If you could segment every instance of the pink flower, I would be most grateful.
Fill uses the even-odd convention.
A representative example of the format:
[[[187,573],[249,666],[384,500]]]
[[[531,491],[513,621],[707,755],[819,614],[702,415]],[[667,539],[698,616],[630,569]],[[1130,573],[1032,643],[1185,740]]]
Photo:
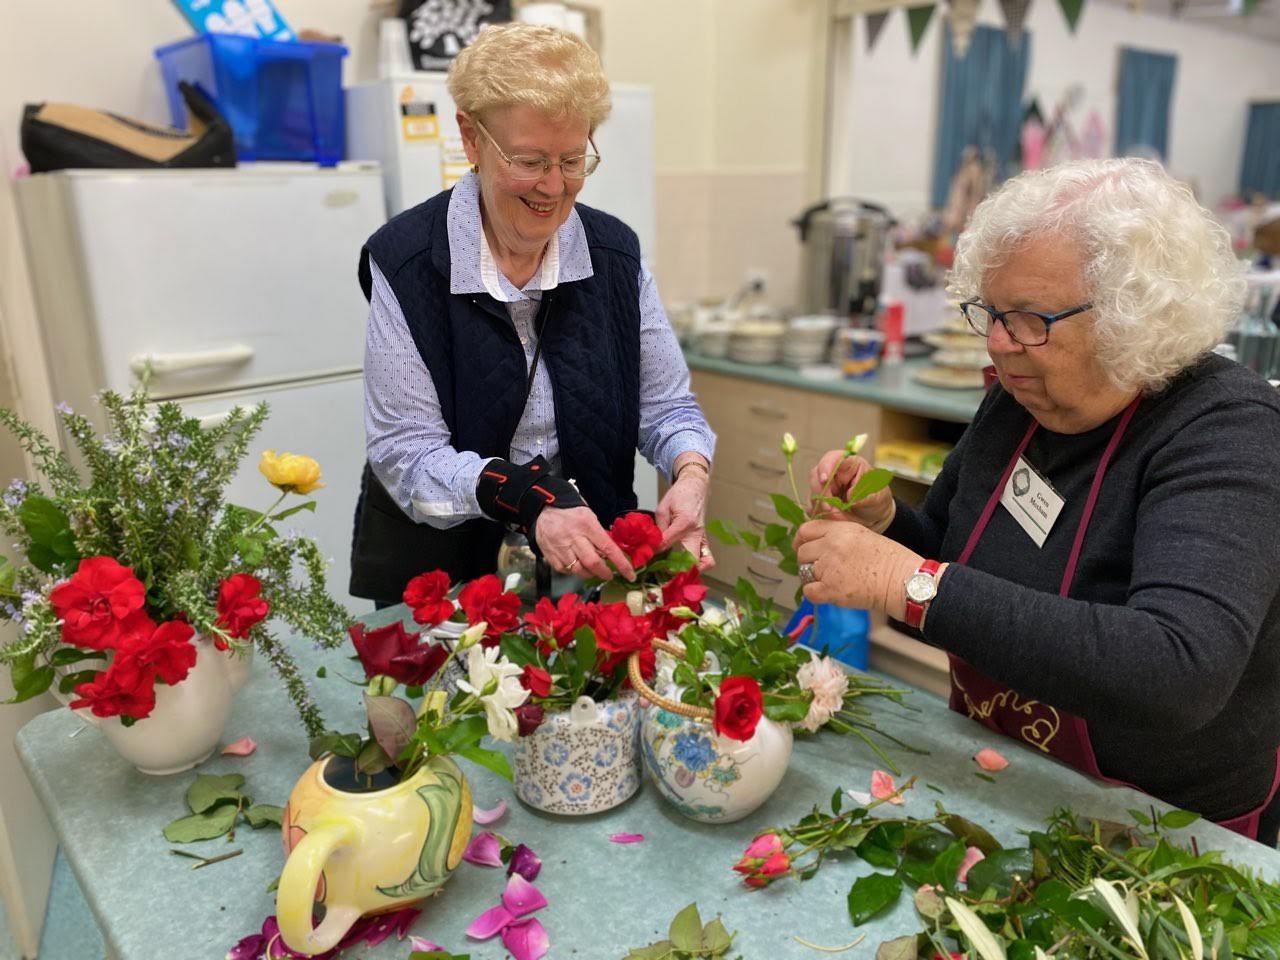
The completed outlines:
[[[872,773],[870,790],[872,797],[879,800],[887,799],[891,804],[900,805],[904,804],[904,798],[900,795],[894,796],[897,790],[893,778],[884,771],[877,770]]]
[[[986,857],[981,850],[975,847],[969,846],[966,851],[957,871],[957,882],[966,882],[969,872],[974,865]]]
[[[974,760],[983,770],[995,772],[1005,769],[1009,765],[1009,761],[997,751],[991,748],[984,748],[974,756]]]
[[[493,833],[488,831],[484,831],[475,835],[466,846],[461,858],[474,864],[490,866],[502,866],[502,861],[500,853],[501,847],[498,837]]]
[[[807,731],[814,732],[829,721],[832,715],[842,708],[849,683],[848,676],[840,665],[830,657],[819,657],[802,664],[797,672],[797,682],[802,690],[809,690],[813,695],[807,714],[801,725]]]
[[[743,854],[744,857],[765,859],[784,849],[780,836],[773,832],[766,832],[759,835],[748,845]]]

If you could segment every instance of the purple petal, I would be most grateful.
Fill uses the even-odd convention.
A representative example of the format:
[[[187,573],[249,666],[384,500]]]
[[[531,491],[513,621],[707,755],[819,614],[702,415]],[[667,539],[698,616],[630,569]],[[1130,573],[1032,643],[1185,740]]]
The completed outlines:
[[[502,901],[507,910],[515,917],[520,917],[539,909],[547,905],[547,900],[535,886],[518,873],[513,873],[510,877],[502,896]]]
[[[615,833],[609,835],[608,839],[612,842],[622,844],[642,842],[645,838],[644,834],[636,833]]]
[[[356,939],[361,939],[370,946],[375,946],[395,933],[398,940],[403,940],[407,934],[408,928],[421,912],[418,908],[409,907],[399,910],[369,918],[362,918],[367,922]],[[349,936],[343,940],[344,946],[349,946],[354,941]]]
[[[474,864],[492,866],[502,866],[499,841],[493,832],[484,831],[473,836],[462,854],[463,859]]]
[[[410,946],[411,952],[421,952],[444,951],[445,948],[434,942],[418,936],[414,936],[410,938]]]
[[[535,880],[540,871],[542,863],[537,854],[524,844],[519,844],[514,849],[508,863],[507,872],[509,876],[514,873],[519,874],[529,881]]]
[[[268,942],[266,937],[258,933],[244,937],[227,952],[225,960],[257,960],[262,954]]]
[[[465,932],[467,936],[474,939],[483,940],[489,939],[507,926],[514,918],[507,908],[501,905],[497,905],[485,911],[473,920]]]
[[[503,799],[492,809],[473,808],[473,821],[478,824],[487,825],[495,822],[505,814],[507,807],[505,799]]]
[[[515,960],[538,960],[546,954],[549,946],[549,939],[544,928],[536,918],[529,918],[511,923],[502,930],[502,941]]]

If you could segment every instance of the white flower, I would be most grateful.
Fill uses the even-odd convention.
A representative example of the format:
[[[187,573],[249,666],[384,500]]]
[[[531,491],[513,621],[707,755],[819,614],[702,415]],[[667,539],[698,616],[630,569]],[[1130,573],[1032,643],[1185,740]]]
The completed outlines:
[[[455,650],[460,651],[465,650],[476,645],[484,635],[487,630],[487,622],[481,621],[476,624],[469,627],[460,634],[457,640]]]
[[[701,615],[700,622],[709,626],[718,626],[724,623],[727,619],[724,611],[717,607],[712,606],[708,606]]]
[[[529,692],[518,681],[523,669],[500,656],[498,647],[484,648],[473,645],[468,651],[468,679],[458,681],[458,688],[482,699],[489,732],[496,740],[509,741],[514,740],[518,726],[513,710],[528,700]]]
[[[797,681],[800,688],[813,692],[813,698],[806,716],[800,725],[808,731],[814,732],[828,721],[833,714],[841,708],[849,683],[848,676],[839,664],[830,657],[813,658],[800,667],[797,673]]]
[[[629,590],[626,595],[626,601],[628,609],[632,616],[637,616],[641,615],[645,612],[646,596],[643,590]]]

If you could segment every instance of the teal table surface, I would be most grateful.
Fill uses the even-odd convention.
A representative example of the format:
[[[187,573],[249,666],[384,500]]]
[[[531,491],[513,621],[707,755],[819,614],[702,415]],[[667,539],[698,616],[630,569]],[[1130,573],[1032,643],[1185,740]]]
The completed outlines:
[[[723,374],[845,397],[937,419],[966,423],[971,420],[984,395],[983,389],[948,389],[925,386],[914,381],[911,376],[914,371],[931,365],[926,358],[911,359],[898,366],[881,366],[869,377],[846,379],[841,376],[819,377],[779,364],[746,364],[723,358],[708,357],[691,351],[685,354],[690,369]]]
[[[550,934],[550,957],[610,960],[663,935],[671,916],[692,900],[707,918],[721,913],[743,957],[761,959],[820,956],[794,940],[795,935],[824,946],[849,943],[857,934],[846,913],[849,884],[871,868],[854,859],[830,863],[809,883],[789,880],[755,892],[744,887],[730,868],[757,830],[794,821],[841,787],[867,791],[872,770],[884,766],[860,740],[829,735],[798,739],[787,775],[771,800],[741,823],[714,826],[694,823],[675,813],[648,783],[630,801],[609,812],[579,819],[546,815],[522,806],[507,781],[464,762],[479,807],[507,800],[509,812],[491,828],[536,850],[545,864],[537,882],[550,904],[536,914]],[[233,844],[221,839],[184,846],[207,857],[240,848],[243,855],[193,872],[190,859],[171,855],[161,828],[186,811],[183,796],[195,773],[156,778],[138,773],[70,711],[39,715],[19,732],[16,743],[115,960],[220,959],[239,938],[257,930],[275,905],[267,888],[283,866],[278,830],[238,828]],[[915,712],[884,701],[875,709],[878,725],[929,754],[893,753],[905,775],[920,778],[903,807],[888,809],[927,817],[937,801],[985,826],[1007,845],[1021,842],[1019,831],[1034,829],[1058,806],[1068,805],[1079,813],[1124,820],[1127,808],[1147,808],[1151,800],[1129,789],[1102,785],[949,711],[939,699],[920,692],[908,698]],[[245,774],[247,791],[260,801],[283,804],[292,784],[308,765],[304,731],[261,658],[235,706],[225,741],[251,735],[259,747],[249,758],[214,756],[200,772]],[[411,931],[480,960],[507,956],[499,939],[469,943],[463,932],[474,916],[498,902],[506,879],[502,870],[463,863],[438,897],[428,901]],[[345,651],[324,652],[298,642],[296,653],[309,675],[325,663],[329,679],[311,683],[331,725],[354,731],[360,712],[359,691],[336,676],[355,673]],[[1196,835],[1201,849],[1223,849],[1231,861],[1253,865],[1269,876],[1280,876],[1280,853],[1199,822],[1183,832]],[[866,928],[864,944],[840,956],[870,958],[880,940],[918,929],[908,896]],[[974,752],[994,744],[1011,762],[991,783],[975,776]],[[353,947],[347,954],[358,958],[407,958],[409,945],[391,940],[375,948]],[[607,839],[612,832],[643,832],[644,842],[622,846]],[[390,622],[405,611],[397,607],[368,617],[374,625]]]

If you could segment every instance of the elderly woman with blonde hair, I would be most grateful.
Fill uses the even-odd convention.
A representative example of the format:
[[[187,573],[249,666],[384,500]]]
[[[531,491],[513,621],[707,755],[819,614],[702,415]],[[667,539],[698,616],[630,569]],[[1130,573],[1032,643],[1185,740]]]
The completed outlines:
[[[1238,315],[1245,285],[1227,235],[1186,189],[1152,162],[1125,159],[1073,163],[1016,177],[980,205],[960,242],[951,284],[969,324],[985,338],[998,378],[918,510],[882,491],[845,513],[806,524],[796,537],[804,592],[813,601],[879,608],[949,654],[952,708],[1096,777],[1128,784],[1274,845],[1280,816],[1280,508],[1280,396],[1259,377],[1211,351]],[[846,492],[868,464],[832,452],[814,469],[810,484]]]
[[[634,574],[627,557],[604,530],[618,516],[637,508],[632,476],[637,449],[672,481],[656,512],[665,543],[680,543],[710,565],[702,523],[714,437],[689,389],[688,371],[633,231],[615,217],[575,202],[585,180],[602,161],[591,135],[610,113],[610,91],[596,54],[577,36],[547,27],[517,23],[487,27],[455,60],[447,78],[472,171],[452,188],[397,216],[368,240],[360,256],[359,279],[371,305],[365,356],[367,458],[353,544],[351,592],[385,604],[399,602],[407,580],[427,569],[444,568],[455,581],[493,571],[504,528],[521,530],[554,570],[604,577]]]

